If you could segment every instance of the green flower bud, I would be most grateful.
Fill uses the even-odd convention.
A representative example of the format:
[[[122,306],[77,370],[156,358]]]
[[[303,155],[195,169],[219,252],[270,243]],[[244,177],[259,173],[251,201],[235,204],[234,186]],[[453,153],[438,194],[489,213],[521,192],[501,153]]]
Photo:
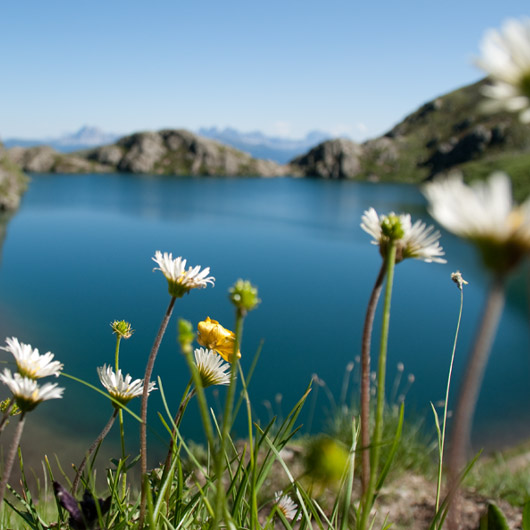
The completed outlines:
[[[258,289],[255,287],[247,280],[238,279],[234,285],[234,286],[229,289],[229,297],[231,302],[239,309],[245,312],[253,310],[261,301],[258,296]]]
[[[123,320],[119,321],[115,320],[110,324],[112,329],[115,334],[121,338],[127,339],[131,337],[134,331],[131,327],[131,324]]]
[[[184,354],[192,353],[193,349],[192,345],[195,338],[192,323],[184,319],[179,319],[178,324],[178,342],[180,343],[181,349]]]
[[[381,225],[382,234],[390,240],[394,241],[402,238],[405,234],[403,227],[400,220],[399,216],[394,214],[390,214],[382,220]]]

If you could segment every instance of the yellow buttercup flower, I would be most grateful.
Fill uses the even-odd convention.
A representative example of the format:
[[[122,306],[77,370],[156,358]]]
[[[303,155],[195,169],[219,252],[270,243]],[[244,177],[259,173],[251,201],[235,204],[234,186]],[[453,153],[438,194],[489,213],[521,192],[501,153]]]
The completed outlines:
[[[233,362],[234,353],[235,335],[232,331],[226,329],[217,321],[207,317],[205,320],[198,323],[198,327],[197,340],[201,346],[213,350],[219,354],[226,362]],[[242,357],[239,349],[237,353],[237,358]]]

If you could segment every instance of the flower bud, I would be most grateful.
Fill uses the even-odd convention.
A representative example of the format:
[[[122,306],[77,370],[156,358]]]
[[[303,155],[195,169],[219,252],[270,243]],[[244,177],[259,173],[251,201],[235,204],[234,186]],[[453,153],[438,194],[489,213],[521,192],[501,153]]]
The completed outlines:
[[[451,277],[452,281],[458,286],[459,290],[463,291],[463,285],[467,285],[469,283],[465,280],[464,280],[460,271],[457,271],[453,273],[452,272]]]
[[[192,344],[195,338],[192,323],[184,319],[179,319],[178,324],[178,337],[177,339],[180,344],[182,353],[187,354],[192,353],[193,349]]]
[[[229,297],[232,303],[241,311],[246,312],[253,310],[261,301],[258,296],[258,289],[255,287],[247,280],[238,279],[234,286],[229,289]]]
[[[381,228],[383,235],[389,239],[394,241],[402,238],[405,234],[401,221],[399,216],[392,213],[387,216],[381,221]]]
[[[119,321],[115,320],[110,324],[113,331],[118,337],[122,338],[127,339],[131,337],[134,331],[131,327],[131,324],[123,320]]]

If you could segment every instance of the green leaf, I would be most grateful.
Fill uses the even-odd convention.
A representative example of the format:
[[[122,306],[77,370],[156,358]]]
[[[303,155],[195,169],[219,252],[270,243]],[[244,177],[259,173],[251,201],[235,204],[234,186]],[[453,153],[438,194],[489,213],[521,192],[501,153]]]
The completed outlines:
[[[497,505],[491,502],[488,505],[488,509],[486,513],[481,517],[479,529],[482,530],[509,530],[509,526],[505,517],[503,513]]]
[[[524,505],[522,517],[522,529],[525,530],[530,530],[530,501]]]
[[[439,509],[436,513],[429,527],[429,530],[435,530],[443,527],[444,522],[449,510],[450,504],[459,486],[470,471],[480,456],[482,451],[479,451],[460,474],[457,479],[456,483],[448,493],[442,503]]]

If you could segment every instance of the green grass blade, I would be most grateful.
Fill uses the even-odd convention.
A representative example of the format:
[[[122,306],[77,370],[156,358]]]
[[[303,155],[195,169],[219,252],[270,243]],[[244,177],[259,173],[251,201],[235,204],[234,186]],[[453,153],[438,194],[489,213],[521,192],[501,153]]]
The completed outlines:
[[[404,416],[404,403],[402,403],[400,409],[398,423],[390,452],[388,456],[380,476],[376,485],[376,491],[374,495],[374,500],[377,496],[378,492],[381,488],[389,472],[394,458],[399,445],[399,442],[401,438],[403,428]]]

